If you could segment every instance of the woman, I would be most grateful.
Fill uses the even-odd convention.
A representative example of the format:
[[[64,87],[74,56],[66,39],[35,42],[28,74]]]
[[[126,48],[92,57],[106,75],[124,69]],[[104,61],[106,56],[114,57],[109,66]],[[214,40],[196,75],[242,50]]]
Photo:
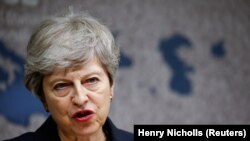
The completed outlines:
[[[27,48],[27,60],[25,78],[25,86],[40,99],[46,109],[51,115],[41,127],[36,131],[31,133],[27,133],[11,140],[12,141],[89,141],[133,141],[133,135],[127,132],[116,128],[108,117],[111,102],[114,94],[115,76],[118,67],[119,55],[119,49],[115,44],[113,36],[107,28],[92,17],[84,15],[72,15],[62,17],[56,17],[45,20],[32,35]]]

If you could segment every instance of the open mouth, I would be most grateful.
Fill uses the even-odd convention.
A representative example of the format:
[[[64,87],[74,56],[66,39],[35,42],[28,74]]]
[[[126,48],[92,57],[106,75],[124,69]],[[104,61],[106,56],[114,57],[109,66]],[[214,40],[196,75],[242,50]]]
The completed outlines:
[[[90,119],[91,119],[91,118],[94,113],[93,111],[89,110],[84,110],[76,112],[73,116],[74,120],[75,118],[76,120],[81,122],[82,121],[86,121]]]

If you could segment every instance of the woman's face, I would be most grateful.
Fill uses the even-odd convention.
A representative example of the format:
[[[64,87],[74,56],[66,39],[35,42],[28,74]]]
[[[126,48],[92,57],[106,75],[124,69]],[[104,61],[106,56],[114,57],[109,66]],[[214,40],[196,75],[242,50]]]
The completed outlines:
[[[93,59],[87,63],[82,67],[77,69],[61,70],[56,70],[51,74],[44,77],[43,82],[43,87],[45,98],[45,103],[54,120],[56,121],[60,135],[73,136],[82,136],[91,135],[102,132],[102,127],[108,115],[110,107],[110,99],[113,95],[113,89],[114,83],[111,87],[107,73],[97,59]]]

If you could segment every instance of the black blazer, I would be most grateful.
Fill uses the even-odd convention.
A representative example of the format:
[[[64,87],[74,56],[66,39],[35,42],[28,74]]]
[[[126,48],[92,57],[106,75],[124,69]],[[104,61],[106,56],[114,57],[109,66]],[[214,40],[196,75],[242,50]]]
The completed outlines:
[[[12,139],[6,140],[4,141],[60,141],[59,135],[58,134],[56,124],[54,121],[51,116],[50,116],[40,128],[39,128],[34,132],[24,133],[26,134],[21,135],[18,137]],[[126,131],[121,130],[115,127],[115,126],[109,118],[108,117],[103,127],[105,132],[107,132],[106,134],[108,137],[109,141],[133,141],[133,134]]]

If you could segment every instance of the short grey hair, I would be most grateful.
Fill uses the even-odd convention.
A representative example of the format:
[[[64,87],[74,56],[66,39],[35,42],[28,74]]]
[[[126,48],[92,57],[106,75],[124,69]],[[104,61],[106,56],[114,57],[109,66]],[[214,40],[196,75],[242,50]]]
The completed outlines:
[[[65,16],[48,18],[42,22],[40,26],[34,31],[29,41],[27,48],[27,54],[25,72],[25,85],[31,92],[37,96],[42,100],[44,97],[42,85],[43,77],[48,74],[52,73],[55,68],[60,68],[65,69],[82,65],[94,57],[98,58],[101,63],[106,71],[109,77],[110,83],[112,86],[119,63],[119,58],[120,54],[119,49],[116,45],[112,34],[106,26],[102,24],[96,19],[88,15],[84,14],[71,14]]]

